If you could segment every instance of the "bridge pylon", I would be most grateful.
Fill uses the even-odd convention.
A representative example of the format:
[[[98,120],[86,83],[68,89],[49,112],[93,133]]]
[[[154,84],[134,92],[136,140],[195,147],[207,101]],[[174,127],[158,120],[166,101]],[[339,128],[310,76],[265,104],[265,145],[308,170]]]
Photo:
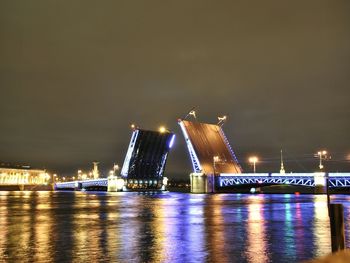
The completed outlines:
[[[215,178],[213,174],[195,173],[191,173],[190,175],[191,193],[215,193],[216,189],[215,188]]]

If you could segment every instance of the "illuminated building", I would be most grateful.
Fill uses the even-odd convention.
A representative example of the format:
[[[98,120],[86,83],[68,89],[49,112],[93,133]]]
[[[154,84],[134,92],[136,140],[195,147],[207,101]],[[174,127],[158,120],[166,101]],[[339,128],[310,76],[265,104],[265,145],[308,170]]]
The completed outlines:
[[[0,167],[0,186],[23,186],[19,188],[23,190],[25,185],[46,185],[50,182],[50,177],[46,171],[44,170],[32,169],[28,166],[17,166],[13,167]]]

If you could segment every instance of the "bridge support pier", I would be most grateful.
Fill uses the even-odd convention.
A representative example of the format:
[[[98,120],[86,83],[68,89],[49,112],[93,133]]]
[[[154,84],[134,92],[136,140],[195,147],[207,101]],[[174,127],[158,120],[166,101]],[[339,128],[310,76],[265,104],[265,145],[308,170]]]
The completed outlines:
[[[325,173],[315,173],[314,178],[315,185],[314,189],[314,193],[317,194],[325,194],[327,193],[326,184],[326,177]]]
[[[215,191],[214,175],[213,174],[195,173],[191,173],[190,176],[191,189],[191,193],[214,193]]]
[[[123,191],[124,184],[124,179],[121,178],[117,176],[110,176],[109,178],[108,176],[108,180],[107,191],[110,192],[116,192]]]
[[[80,182],[76,182],[75,185],[75,189],[73,190],[79,191],[83,189],[82,183]]]

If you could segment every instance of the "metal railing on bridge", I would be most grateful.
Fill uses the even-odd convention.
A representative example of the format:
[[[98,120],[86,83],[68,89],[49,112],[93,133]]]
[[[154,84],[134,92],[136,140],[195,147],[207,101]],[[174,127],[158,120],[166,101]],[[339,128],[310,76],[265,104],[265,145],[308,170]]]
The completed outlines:
[[[272,173],[243,173],[241,174],[221,174],[218,178],[218,186],[220,187],[235,186],[239,185],[264,184],[274,184],[295,185],[308,186],[313,187],[317,185],[325,185],[327,177],[325,173],[292,173],[288,174]],[[328,173],[329,183],[329,187],[350,187],[350,173]]]

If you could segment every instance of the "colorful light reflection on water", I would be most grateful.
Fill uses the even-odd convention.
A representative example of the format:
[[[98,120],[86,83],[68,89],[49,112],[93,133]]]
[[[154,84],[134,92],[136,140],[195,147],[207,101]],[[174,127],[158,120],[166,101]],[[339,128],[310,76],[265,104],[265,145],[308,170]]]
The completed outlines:
[[[330,252],[330,232],[325,195],[254,195],[232,194],[196,195],[177,193],[154,194],[118,193],[48,192],[0,192],[0,261],[29,262],[104,262],[108,261],[121,262],[252,262],[296,262],[324,255]],[[350,244],[350,195],[333,196],[332,201],[345,204],[346,232],[347,248]]]

